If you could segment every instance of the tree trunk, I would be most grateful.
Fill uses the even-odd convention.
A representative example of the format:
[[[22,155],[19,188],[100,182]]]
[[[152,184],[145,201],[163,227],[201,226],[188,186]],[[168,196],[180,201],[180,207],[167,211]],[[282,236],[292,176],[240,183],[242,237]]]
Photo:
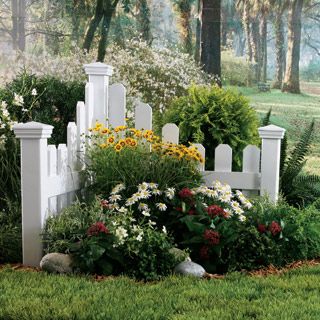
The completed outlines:
[[[260,41],[259,24],[258,19],[254,19],[256,20],[252,21],[251,28],[251,35],[250,39],[251,43],[252,53],[253,60],[255,72],[255,79],[258,83],[261,79],[261,72],[260,49]]]
[[[18,0],[11,0],[11,7],[12,15],[11,20],[12,18],[12,30],[11,34],[12,38],[13,49],[16,50],[18,46],[18,7]]]
[[[200,15],[201,5],[200,0],[197,0],[197,7],[198,17],[196,23],[196,35],[195,52],[195,61],[198,62],[200,61],[201,39],[201,24]]]
[[[227,41],[228,23],[228,15],[226,10],[222,10],[221,13],[221,43],[222,47],[226,47],[227,45]]]
[[[221,76],[221,0],[201,0],[201,53],[200,55],[201,59],[201,63],[205,72],[212,74],[220,78]]]
[[[284,71],[285,55],[285,47],[284,42],[285,44],[284,34],[283,13],[281,12],[276,14],[274,25],[276,41],[275,39],[276,64],[276,72],[275,79],[273,84],[273,88],[277,89],[281,89],[282,87],[283,75]]]
[[[261,76],[261,80],[264,82],[266,82],[267,78],[267,19],[266,15],[263,15],[262,19],[260,21],[260,37],[261,41],[260,52]]]
[[[117,5],[119,1],[120,0],[116,0],[112,3],[108,3],[104,5],[103,12],[103,20],[101,28],[101,34],[98,49],[98,54],[97,61],[103,62],[104,60],[106,48],[108,43],[107,43],[110,26],[112,17],[116,10]]]
[[[151,14],[149,6],[147,0],[138,0],[137,3],[138,14],[137,17],[138,26],[137,28],[142,37],[143,40],[149,45],[151,45],[152,41],[151,28]]]
[[[93,17],[92,17],[86,32],[84,41],[83,45],[83,49],[84,49],[88,52],[89,52],[92,42],[93,41],[95,32],[98,27],[100,22],[103,17],[103,1],[105,0],[97,0],[96,8],[95,9],[95,13]]]
[[[24,0],[19,0],[18,13],[19,11],[18,20],[18,46],[20,51],[25,51],[25,43],[26,39],[25,32],[25,27],[26,9],[26,1]]]
[[[181,37],[184,50],[191,55],[193,51],[192,39],[191,18],[191,1],[189,0],[179,0],[177,3],[177,8],[179,13],[178,24],[179,22],[180,31],[180,35]]]
[[[301,33],[301,19],[303,4],[304,0],[294,0],[290,7],[288,21],[288,39],[287,60],[286,71],[282,91],[285,92],[296,93],[300,93],[299,72],[300,53]]]
[[[250,19],[250,15],[248,3],[245,0],[244,4],[243,13],[242,23],[243,21],[243,28],[245,33],[246,41],[246,50],[247,58],[249,62],[252,62],[252,58],[253,56],[251,44]]]

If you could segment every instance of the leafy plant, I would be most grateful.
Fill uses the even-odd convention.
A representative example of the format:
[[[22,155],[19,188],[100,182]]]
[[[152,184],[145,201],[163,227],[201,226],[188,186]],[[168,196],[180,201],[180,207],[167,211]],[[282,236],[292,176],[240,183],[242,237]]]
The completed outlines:
[[[180,138],[182,143],[188,143],[188,141],[202,143],[206,149],[206,165],[208,169],[213,169],[215,148],[220,144],[229,144],[233,151],[235,169],[241,169],[242,153],[244,148],[249,144],[257,144],[259,140],[258,137],[258,120],[255,111],[250,107],[247,99],[240,94],[230,90],[225,90],[215,87],[192,86],[189,90],[187,95],[173,101],[164,117],[165,122],[171,122],[177,124],[180,130]]]
[[[177,145],[162,143],[160,138],[154,135],[151,130],[143,130],[129,129],[125,127],[119,127],[112,129],[105,128],[98,122],[93,131],[95,133],[92,137],[92,146],[88,148],[88,157],[87,174],[93,181],[91,188],[96,194],[106,195],[110,193],[114,185],[118,183],[124,183],[130,192],[139,184],[143,181],[150,182],[156,181],[162,189],[168,186],[174,187],[193,186],[201,181],[201,176],[197,168],[197,164],[202,161],[201,156],[195,147],[188,148],[182,145]]]

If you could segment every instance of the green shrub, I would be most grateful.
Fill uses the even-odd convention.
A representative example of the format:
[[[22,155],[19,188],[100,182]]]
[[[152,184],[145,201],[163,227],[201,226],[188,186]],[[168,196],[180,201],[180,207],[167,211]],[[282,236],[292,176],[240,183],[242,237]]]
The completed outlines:
[[[173,246],[173,242],[164,230],[160,230],[155,227],[155,222],[149,217],[142,215],[139,220],[134,219],[132,211],[127,206],[112,208],[98,198],[93,203],[86,205],[78,202],[63,210],[59,216],[52,217],[47,220],[43,234],[47,252],[71,252],[75,260],[75,264],[81,271],[106,275],[123,273],[133,276],[138,279],[149,280],[156,280],[171,273],[176,262],[174,257],[169,251]]]
[[[168,186],[174,187],[193,186],[201,181],[201,176],[197,168],[197,164],[201,161],[201,157],[195,148],[190,148],[180,145],[172,145],[160,143],[160,138],[154,135],[151,130],[146,130],[142,131],[123,127],[119,127],[112,129],[103,128],[100,123],[92,130],[97,133],[92,136],[92,146],[88,148],[88,157],[87,174],[93,181],[91,188],[96,194],[106,195],[110,193],[114,185],[118,183],[124,183],[130,192],[139,184],[144,181],[149,182],[156,181],[162,189]]]
[[[241,86],[246,86],[250,85],[254,76],[253,68],[252,64],[248,63],[244,57],[236,57],[232,51],[222,51],[221,71],[223,83],[230,85]]]
[[[229,144],[233,151],[235,169],[240,169],[241,165],[243,149],[249,144],[257,144],[259,140],[258,137],[258,120],[256,112],[250,107],[247,99],[240,94],[230,90],[225,90],[215,87],[201,87],[193,86],[189,90],[187,95],[173,101],[165,115],[165,122],[171,122],[179,125],[181,143],[188,143],[188,141],[202,143],[206,149],[206,164],[209,170],[213,168],[215,148],[220,144]]]

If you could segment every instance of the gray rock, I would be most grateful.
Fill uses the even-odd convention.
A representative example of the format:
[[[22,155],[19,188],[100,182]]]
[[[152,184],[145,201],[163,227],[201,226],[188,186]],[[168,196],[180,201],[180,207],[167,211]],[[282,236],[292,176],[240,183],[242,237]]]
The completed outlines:
[[[184,275],[191,276],[199,277],[199,278],[203,277],[206,273],[205,269],[200,265],[191,261],[184,261],[177,265],[174,270],[175,273]]]
[[[73,269],[72,266],[73,262],[71,256],[67,254],[57,253],[50,253],[45,255],[42,259],[40,263],[40,268],[45,271],[52,273],[60,273],[67,274],[72,273]]]
[[[177,263],[179,263],[185,261],[191,261],[189,254],[182,250],[174,247],[170,249],[169,248],[169,253],[174,256],[175,259]]]

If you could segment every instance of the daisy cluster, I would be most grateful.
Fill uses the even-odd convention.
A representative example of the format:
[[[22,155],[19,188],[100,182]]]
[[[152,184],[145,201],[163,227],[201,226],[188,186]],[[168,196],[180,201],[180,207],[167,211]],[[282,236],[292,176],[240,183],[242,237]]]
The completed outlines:
[[[212,188],[210,188],[203,186],[196,188],[190,189],[194,195],[201,195],[210,198],[219,202],[222,204],[227,215],[225,216],[230,217],[236,215],[241,222],[246,220],[244,213],[245,209],[249,209],[252,207],[252,203],[245,197],[241,191],[237,190],[233,193],[231,187],[227,184],[223,184],[219,181],[214,181]],[[204,201],[203,205],[206,207],[207,205]]]

